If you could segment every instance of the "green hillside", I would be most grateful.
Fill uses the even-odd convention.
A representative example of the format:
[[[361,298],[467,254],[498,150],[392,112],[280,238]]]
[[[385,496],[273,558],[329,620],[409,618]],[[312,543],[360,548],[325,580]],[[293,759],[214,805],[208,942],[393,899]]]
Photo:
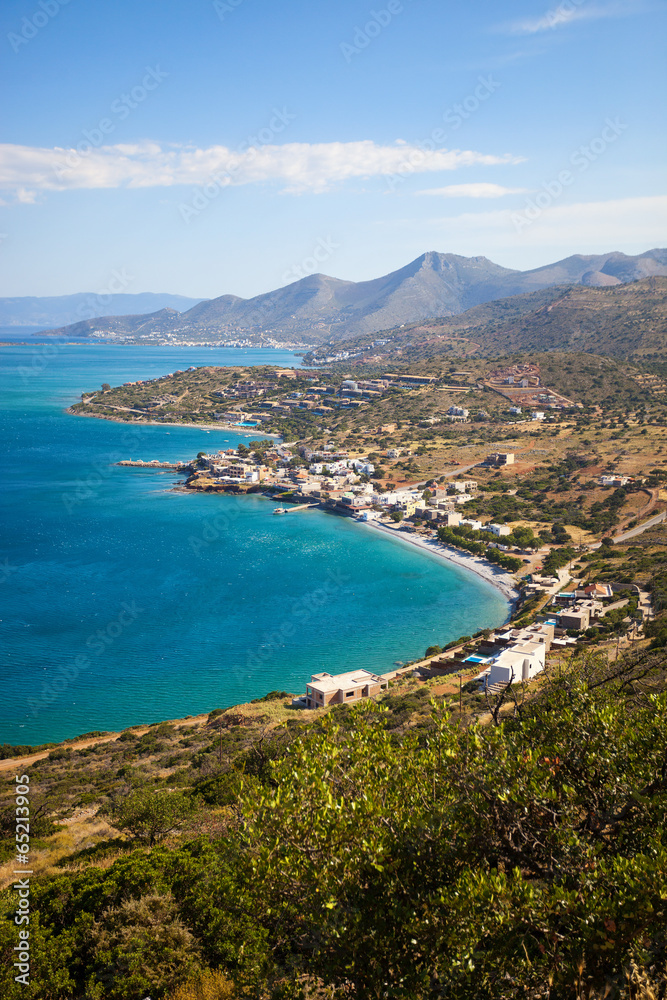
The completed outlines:
[[[410,682],[403,693],[392,692],[379,705],[343,706],[307,722],[285,707],[283,695],[182,725],[162,724],[83,750],[56,750],[28,771],[35,822],[33,851],[51,839],[56,850],[50,867],[32,881],[30,896],[30,986],[13,981],[16,893],[2,894],[0,989],[7,1000],[225,1000],[336,1000],[441,1000],[562,1000],[664,996],[667,881],[666,801],[667,701],[664,692],[664,657],[658,652],[629,653],[615,664],[593,653],[555,664],[531,702],[518,691],[491,716],[475,685],[463,693],[463,711]],[[74,851],[58,850],[53,817],[80,826],[82,837]],[[102,810],[85,833],[91,803]],[[38,813],[48,793],[51,817]],[[14,816],[8,808],[5,825],[10,832]]]
[[[667,277],[653,277],[625,285],[606,288],[563,286],[498,300],[475,307],[457,316],[439,318],[344,342],[344,348],[355,361],[373,362],[438,360],[473,355],[488,356],[508,353],[556,351],[587,352],[646,362],[658,362],[667,357]],[[307,354],[307,360],[320,361],[336,351],[331,344]]]

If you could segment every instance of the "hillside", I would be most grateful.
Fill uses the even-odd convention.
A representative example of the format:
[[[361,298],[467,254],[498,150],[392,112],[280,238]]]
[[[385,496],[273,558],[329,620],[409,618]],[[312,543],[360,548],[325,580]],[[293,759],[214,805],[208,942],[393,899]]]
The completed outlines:
[[[633,282],[654,275],[667,276],[667,250],[652,250],[635,258],[616,253],[593,256],[575,256],[548,266],[524,272],[501,267],[484,257],[467,258],[458,255],[427,252],[404,267],[376,279],[362,282],[345,281],[319,274],[311,275],[284,287],[246,300],[229,294],[200,303],[184,313],[159,312],[149,316],[104,316],[50,332],[67,337],[105,336],[112,339],[214,341],[253,343],[331,344],[435,316],[455,316],[484,303],[560,285]]]
[[[474,354],[484,356],[521,352],[564,351],[603,354],[626,360],[659,361],[667,356],[667,277],[651,277],[628,284],[605,287],[561,285],[529,294],[500,299],[471,309],[455,317],[441,317],[383,332],[380,339],[368,336],[351,339],[344,344],[344,355],[336,344],[328,343],[306,355],[307,362],[330,363],[337,360],[386,364],[391,359],[412,363]]]
[[[343,705],[321,712],[295,712],[284,692],[206,717],[129,729],[114,737],[56,749],[34,764],[17,761],[3,794],[7,881],[12,881],[16,773],[30,790],[30,989],[15,980],[17,891],[8,888],[1,896],[2,995],[10,1000],[26,996],[51,1000],[234,1000],[355,998],[532,1000],[617,997],[622,1000],[663,996],[665,981],[665,750],[667,743],[663,658],[659,651],[631,650],[612,663],[615,641],[570,657],[552,656],[544,681],[489,703],[473,681],[454,699],[438,685],[408,680],[377,704]],[[629,978],[646,984],[646,992],[625,989]]]

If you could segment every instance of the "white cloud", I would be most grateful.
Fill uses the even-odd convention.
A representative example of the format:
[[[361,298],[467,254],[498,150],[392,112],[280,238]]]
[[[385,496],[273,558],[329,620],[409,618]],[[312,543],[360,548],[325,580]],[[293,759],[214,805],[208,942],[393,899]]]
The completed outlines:
[[[221,145],[203,149],[150,142],[93,147],[83,143],[81,153],[74,149],[29,147],[8,144],[0,145],[0,190],[22,192],[22,200],[31,197],[30,192],[45,190],[169,187],[176,185],[204,185],[215,181],[221,187],[254,183],[275,182],[291,193],[324,191],[334,184],[352,179],[391,175],[406,170],[415,173],[450,171],[466,166],[512,164],[522,160],[510,154],[496,155],[467,150],[422,150],[401,140],[392,145],[379,145],[369,139],[355,142],[297,143],[251,147],[240,152]]]
[[[564,0],[539,17],[521,19],[501,25],[497,30],[503,33],[515,35],[532,35],[562,27],[578,21],[589,21],[630,16],[656,9],[656,5],[638,0],[621,0],[603,5],[593,3],[588,0]]]
[[[527,188],[509,188],[493,183],[470,183],[468,184],[451,185],[440,188],[426,189],[414,193],[418,195],[426,195],[453,198],[466,198],[485,199],[502,197],[511,194],[529,193]]]

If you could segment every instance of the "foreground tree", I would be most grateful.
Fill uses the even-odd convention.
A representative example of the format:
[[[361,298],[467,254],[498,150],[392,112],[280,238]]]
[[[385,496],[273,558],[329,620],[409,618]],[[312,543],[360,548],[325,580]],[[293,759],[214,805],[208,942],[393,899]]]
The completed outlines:
[[[513,718],[464,730],[452,725],[447,713],[435,709],[431,733],[397,742],[384,728],[381,708],[359,710],[352,731],[339,729],[330,715],[313,734],[298,741],[275,768],[273,789],[245,803],[258,888],[270,917],[271,937],[291,942],[292,959],[340,986],[352,981],[357,997],[441,998],[550,996],[551,1000],[615,994],[635,960],[643,968],[664,966],[667,919],[667,695],[646,694],[638,705],[629,703],[627,679],[569,676]]]
[[[129,831],[135,839],[145,841],[150,847],[178,828],[194,813],[195,807],[192,798],[182,793],[173,793],[166,790],[154,791],[143,789],[131,794],[121,802],[114,820],[115,825],[120,829]]]

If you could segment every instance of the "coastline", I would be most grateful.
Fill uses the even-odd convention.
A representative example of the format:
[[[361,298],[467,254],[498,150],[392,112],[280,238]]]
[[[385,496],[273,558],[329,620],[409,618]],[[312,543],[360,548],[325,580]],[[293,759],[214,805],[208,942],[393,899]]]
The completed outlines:
[[[267,439],[271,438],[280,441],[280,435],[266,431],[261,431],[261,428],[241,428],[237,425],[221,422],[213,424],[178,422],[171,422],[143,420],[127,420],[102,414],[73,412],[68,406],[64,411],[69,415],[81,418],[87,418],[105,420],[133,427],[140,426],[154,426],[166,428],[179,427],[184,427],[209,431],[215,431],[234,432],[243,436],[251,437],[256,433],[261,432],[261,437]]]
[[[359,523],[381,532],[386,536],[407,543],[446,560],[462,569],[473,573],[499,590],[512,606],[511,618],[513,614],[519,594],[518,588],[512,575],[506,570],[478,557],[460,552],[452,547],[443,545],[438,540],[430,540],[405,534],[399,531],[373,521]]]
[[[407,535],[377,522],[361,522],[382,532],[389,537],[397,538],[434,555],[438,556],[461,568],[473,573],[499,590],[511,605],[513,614],[519,594],[518,588],[510,573],[494,564],[472,555],[465,554],[451,547],[442,545],[440,542]],[[161,421],[128,421],[100,414],[74,413],[68,408],[66,412],[73,416],[107,420],[131,426],[146,425],[163,427],[186,427],[203,430],[218,431],[232,431],[239,433],[240,429],[236,425],[226,424],[214,424],[182,423],[166,424]],[[281,440],[280,436],[263,431],[262,437]],[[177,486],[173,489],[184,492],[191,492]],[[248,430],[247,437],[251,434]]]

